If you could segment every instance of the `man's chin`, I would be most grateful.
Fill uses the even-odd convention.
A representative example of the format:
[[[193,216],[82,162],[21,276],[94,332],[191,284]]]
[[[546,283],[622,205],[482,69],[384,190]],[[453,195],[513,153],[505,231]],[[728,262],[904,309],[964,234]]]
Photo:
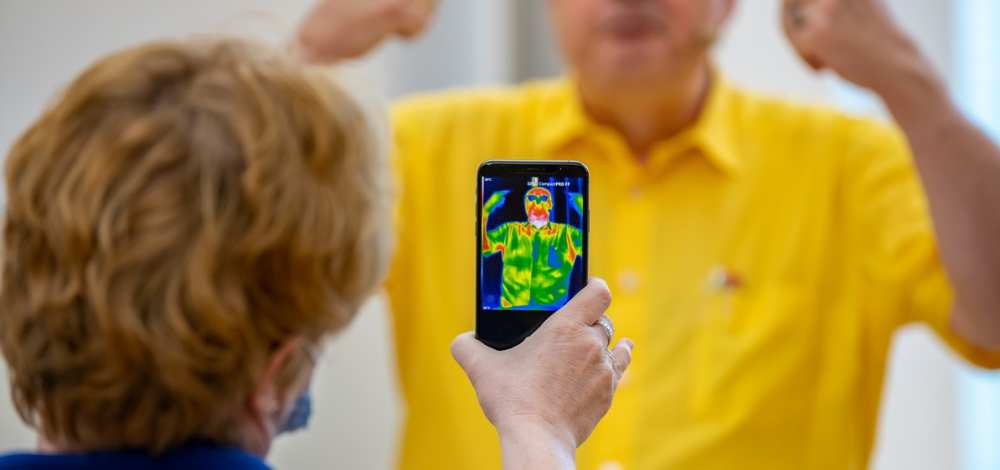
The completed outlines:
[[[644,45],[609,45],[602,53],[596,56],[594,61],[590,64],[591,70],[597,73],[587,75],[598,77],[603,77],[603,81],[616,86],[637,85],[645,83],[651,83],[662,82],[669,79],[670,69],[669,63],[670,59],[666,58],[661,48]]]
[[[637,68],[644,68],[653,66],[658,61],[663,60],[663,57],[668,54],[663,45],[655,41],[646,39],[648,40],[610,40],[604,45],[602,53],[598,56],[610,65],[626,65]]]
[[[537,229],[540,229],[549,223],[549,218],[539,218],[529,217],[529,223]]]

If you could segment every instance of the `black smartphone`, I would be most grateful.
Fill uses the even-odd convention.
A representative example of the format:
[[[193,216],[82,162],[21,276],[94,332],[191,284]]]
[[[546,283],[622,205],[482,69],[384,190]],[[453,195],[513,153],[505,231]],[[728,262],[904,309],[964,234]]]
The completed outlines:
[[[585,286],[588,278],[589,228],[589,170],[583,163],[571,161],[485,161],[477,173],[476,276],[476,336],[485,344],[499,350],[509,349],[519,344],[532,333],[553,313],[562,307]]]

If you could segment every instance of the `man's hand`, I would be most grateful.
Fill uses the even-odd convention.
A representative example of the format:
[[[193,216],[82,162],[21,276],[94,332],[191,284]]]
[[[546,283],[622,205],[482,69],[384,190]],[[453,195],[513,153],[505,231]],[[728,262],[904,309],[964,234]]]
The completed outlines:
[[[323,0],[307,17],[298,31],[298,42],[296,51],[302,59],[311,62],[332,63],[342,59],[356,58],[366,53],[386,38],[393,35],[411,37],[423,32],[433,15],[438,0]]]
[[[506,195],[511,192],[508,190],[494,192],[484,203],[483,208],[483,212],[488,215],[494,212],[505,204],[505,199]]]
[[[580,193],[575,193],[567,191],[566,193],[570,205],[575,211],[581,215],[584,215],[583,205],[584,203],[584,196]]]
[[[516,462],[532,462],[532,467],[545,468],[538,453],[562,456],[558,466],[571,462],[576,448],[583,443],[610,408],[618,382],[631,361],[632,341],[627,339],[620,340],[612,350],[608,350],[610,340],[608,333],[597,321],[610,322],[604,314],[612,300],[605,281],[593,279],[566,306],[554,314],[531,336],[521,345],[506,351],[496,351],[478,341],[472,332],[457,336],[451,347],[453,356],[467,374],[477,393],[481,407],[500,434],[506,468],[523,468]]]
[[[829,68],[847,80],[857,85],[880,93],[892,87],[902,74],[908,75],[916,71],[933,75],[933,71],[910,38],[897,26],[883,3],[879,0],[784,0],[783,22],[786,33],[797,52],[813,69],[820,70]]]

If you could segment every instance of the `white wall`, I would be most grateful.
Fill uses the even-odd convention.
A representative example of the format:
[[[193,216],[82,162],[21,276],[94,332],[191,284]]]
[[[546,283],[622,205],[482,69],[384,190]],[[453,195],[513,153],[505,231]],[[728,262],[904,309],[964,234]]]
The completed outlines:
[[[313,0],[87,0],[0,0],[0,148],[5,152],[19,132],[35,118],[48,98],[86,65],[109,51],[146,39],[218,30],[253,33],[277,40],[288,35]],[[330,350],[321,365],[316,384],[316,412],[311,431],[280,440],[270,460],[282,469],[315,468],[319,462],[336,462],[340,468],[386,469],[392,464],[396,424],[402,412],[395,389],[390,334],[379,303],[367,308],[353,327]],[[508,0],[444,0],[441,14],[429,35],[412,45],[391,44],[360,66],[375,86],[390,97],[427,88],[505,81],[535,70],[552,71],[545,55],[526,57],[516,51],[516,36],[504,23],[538,8],[524,0],[514,10]],[[876,468],[883,470],[955,469],[953,360],[926,330],[917,328],[901,334],[893,356]],[[796,60],[780,33],[777,22],[779,0],[743,0],[730,31],[723,38],[718,55],[721,66],[733,80],[758,89],[806,99],[839,99],[845,89],[832,80],[815,76]],[[950,69],[950,1],[940,0],[893,0],[894,9],[941,69]],[[6,393],[0,393],[0,452],[32,446],[32,434],[17,422]]]

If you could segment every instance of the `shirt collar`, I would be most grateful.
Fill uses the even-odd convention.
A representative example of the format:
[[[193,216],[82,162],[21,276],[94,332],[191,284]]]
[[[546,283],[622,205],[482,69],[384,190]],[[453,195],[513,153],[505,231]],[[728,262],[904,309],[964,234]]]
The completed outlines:
[[[688,150],[692,148],[696,149],[725,174],[737,174],[744,166],[738,152],[738,93],[720,73],[713,71],[710,90],[698,118],[691,126],[677,135],[656,145],[653,151],[664,148]],[[546,124],[540,127],[537,136],[540,154],[548,157],[600,127],[587,116],[582,104],[574,81],[570,78],[561,78],[550,91],[550,98],[542,111]]]
[[[582,137],[596,124],[591,121],[584,110],[574,80],[565,77],[553,82],[549,92],[549,96],[540,112],[539,126],[537,136],[540,154],[548,156],[560,150],[574,141]]]
[[[540,228],[536,228],[530,221],[523,222],[525,227],[530,233],[534,233],[536,231],[543,231],[552,232],[556,228],[551,220]]]
[[[689,129],[693,144],[703,152],[707,158],[723,171],[730,174],[737,174],[744,166],[739,153],[738,133],[739,127],[737,122],[739,107],[738,95],[727,80],[720,73],[712,72],[712,84],[705,103],[697,120]]]

